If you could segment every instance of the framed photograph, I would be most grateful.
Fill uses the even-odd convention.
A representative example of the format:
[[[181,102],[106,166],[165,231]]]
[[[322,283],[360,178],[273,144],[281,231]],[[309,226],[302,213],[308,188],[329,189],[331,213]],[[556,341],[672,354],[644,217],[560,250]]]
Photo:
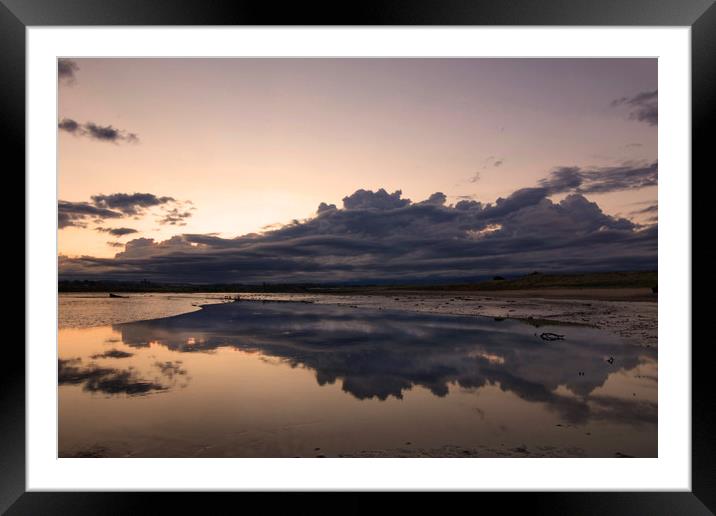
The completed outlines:
[[[3,391],[2,508],[10,514],[96,513],[109,505],[119,512],[153,512],[146,493],[167,512],[174,492],[351,491],[351,507],[360,512],[359,491],[530,492],[519,497],[489,496],[502,507],[528,503],[532,512],[706,514],[714,512],[713,409],[706,351],[691,339],[691,170],[706,160],[706,128],[714,123],[716,11],[712,1],[546,2],[538,11],[531,1],[360,6],[351,15],[310,7],[277,11],[247,3],[206,7],[198,2],[155,2],[145,5],[1,0],[2,111],[10,150],[26,168],[26,349],[12,349]]]

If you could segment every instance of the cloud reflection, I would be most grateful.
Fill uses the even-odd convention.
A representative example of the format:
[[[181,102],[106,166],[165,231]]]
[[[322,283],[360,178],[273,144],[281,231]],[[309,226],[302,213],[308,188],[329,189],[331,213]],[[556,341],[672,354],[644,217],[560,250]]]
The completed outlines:
[[[81,365],[81,359],[59,359],[58,364],[58,385],[77,385],[82,384],[84,391],[95,393],[103,393],[109,395],[125,394],[131,396],[145,395],[154,392],[168,390],[166,386],[139,378],[133,370],[102,367],[92,364],[85,366]]]
[[[446,396],[451,385],[473,390],[492,384],[525,400],[544,404],[570,423],[579,424],[592,419],[610,419],[632,424],[656,423],[657,403],[603,395],[596,395],[595,390],[604,385],[609,375],[620,370],[626,371],[656,359],[656,350],[624,344],[618,337],[589,328],[561,327],[558,332],[566,335],[565,340],[544,342],[531,326],[512,320],[496,322],[488,318],[371,310],[312,304],[242,302],[207,306],[201,311],[163,319],[115,325],[125,344],[137,348],[158,344],[178,352],[208,353],[222,347],[258,351],[294,367],[304,367],[314,371],[319,385],[339,383],[344,391],[359,399],[401,397],[415,386],[422,386],[438,397]],[[613,365],[607,361],[608,356],[614,358]]]

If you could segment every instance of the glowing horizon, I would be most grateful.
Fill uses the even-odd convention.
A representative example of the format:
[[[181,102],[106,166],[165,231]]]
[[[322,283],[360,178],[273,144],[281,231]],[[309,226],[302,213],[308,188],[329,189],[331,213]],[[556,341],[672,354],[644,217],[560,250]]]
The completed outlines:
[[[439,192],[445,195],[444,209],[468,199],[491,205],[524,189],[548,187],[544,193],[555,205],[574,192],[597,204],[606,216],[646,226],[656,223],[657,123],[656,117],[657,61],[653,59],[73,59],[60,62],[59,105],[59,199],[66,203],[60,210],[59,254],[68,258],[86,256],[107,259],[125,251],[125,244],[139,238],[168,243],[179,235],[206,235],[227,239],[260,233],[316,217],[320,203],[338,206],[358,190],[396,192],[418,204]]]

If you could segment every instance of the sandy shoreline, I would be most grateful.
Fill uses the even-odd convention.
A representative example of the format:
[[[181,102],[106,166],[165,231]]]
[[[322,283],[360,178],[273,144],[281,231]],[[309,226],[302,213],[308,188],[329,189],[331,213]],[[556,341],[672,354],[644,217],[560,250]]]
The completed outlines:
[[[354,293],[252,293],[238,294],[242,300],[273,300],[306,302],[376,309],[403,310],[427,313],[508,318],[524,320],[536,325],[544,321],[593,326],[622,336],[631,344],[656,347],[658,331],[658,296],[649,289],[639,288],[612,288],[572,289],[552,288],[536,290],[471,291],[403,290],[383,290]],[[72,311],[72,305],[60,303],[60,327],[78,328],[166,317],[196,310],[202,305],[225,302],[227,296],[233,297],[237,294],[179,294],[164,293],[151,295],[131,295],[129,299],[111,300],[96,296],[92,299],[94,316],[84,321],[85,311],[81,304]],[[165,298],[173,302],[172,306],[154,306],[154,300]],[[105,307],[104,311],[97,311],[98,304]],[[67,303],[73,302],[67,296]]]
[[[441,314],[481,316],[520,319],[538,325],[543,321],[557,322],[592,326],[620,335],[633,345],[657,347],[658,325],[658,307],[657,296],[648,289],[545,289],[541,290],[513,290],[475,293],[469,292],[400,291],[365,294],[291,294],[290,299],[326,304],[344,305],[363,308],[399,310]],[[287,294],[252,294],[246,299],[287,299]]]

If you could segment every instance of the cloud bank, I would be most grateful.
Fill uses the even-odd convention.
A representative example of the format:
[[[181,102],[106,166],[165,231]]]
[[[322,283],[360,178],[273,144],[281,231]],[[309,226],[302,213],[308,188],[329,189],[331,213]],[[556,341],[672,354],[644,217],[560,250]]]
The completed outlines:
[[[346,392],[358,399],[402,399],[405,393],[418,386],[428,389],[434,396],[445,397],[453,384],[472,391],[492,385],[532,403],[540,403],[574,425],[606,419],[632,425],[656,424],[657,404],[635,399],[622,399],[601,394],[599,390],[615,370],[629,370],[652,363],[656,358],[656,349],[624,345],[619,339],[584,328],[564,329],[568,339],[546,343],[535,334],[533,328],[519,321],[494,321],[487,318],[401,312],[367,314],[344,307],[313,305],[264,304],[259,311],[250,303],[209,305],[200,311],[168,318],[114,325],[124,344],[138,350],[159,345],[177,353],[210,353],[222,348],[258,351],[265,356],[277,358],[293,367],[301,367],[313,372],[318,385],[337,383]],[[157,365],[170,379],[177,366],[175,362]],[[560,385],[572,393],[567,395],[557,393]],[[617,366],[606,362],[605,358],[612,356]],[[435,342],[450,343],[445,346],[434,346]],[[191,345],[186,344],[190,335],[193,339]]]
[[[443,193],[437,192],[421,203],[404,198],[401,192],[359,190],[344,198],[342,208],[321,202],[314,217],[262,233],[229,238],[208,234],[182,234],[160,242],[147,238],[132,239],[114,258],[60,257],[60,274],[63,279],[100,279],[205,282],[330,282],[351,283],[441,281],[473,280],[500,274],[522,274],[537,270],[545,272],[554,271],[655,269],[657,262],[657,226],[642,227],[626,219],[609,216],[580,193],[580,189],[616,188],[617,177],[627,189],[632,174],[615,170],[577,170],[575,178],[551,177],[538,187],[524,188],[488,204],[466,199],[448,207]],[[558,203],[548,199],[554,192],[574,191]]]

